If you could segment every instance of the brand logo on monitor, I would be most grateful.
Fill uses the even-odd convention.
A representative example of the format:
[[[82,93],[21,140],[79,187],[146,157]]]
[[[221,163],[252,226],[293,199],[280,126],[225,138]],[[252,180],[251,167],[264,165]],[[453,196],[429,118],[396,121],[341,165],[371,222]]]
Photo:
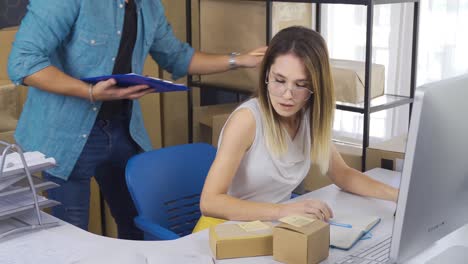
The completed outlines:
[[[445,221],[442,222],[437,224],[433,226],[428,228],[428,231],[429,233],[434,231],[434,230],[438,229],[443,226],[445,225]]]

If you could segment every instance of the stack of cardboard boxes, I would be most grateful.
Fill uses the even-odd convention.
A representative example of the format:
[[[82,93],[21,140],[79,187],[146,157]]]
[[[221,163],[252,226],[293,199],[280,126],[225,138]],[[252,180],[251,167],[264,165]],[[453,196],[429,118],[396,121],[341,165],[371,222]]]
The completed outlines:
[[[269,222],[256,221],[234,224],[223,224],[210,227],[209,239],[210,247],[215,258],[221,259],[273,255],[274,259],[281,262],[293,264],[315,264],[327,258],[329,254],[330,238],[330,231],[329,224],[325,222],[297,215],[293,215],[280,219],[281,223],[275,226]]]

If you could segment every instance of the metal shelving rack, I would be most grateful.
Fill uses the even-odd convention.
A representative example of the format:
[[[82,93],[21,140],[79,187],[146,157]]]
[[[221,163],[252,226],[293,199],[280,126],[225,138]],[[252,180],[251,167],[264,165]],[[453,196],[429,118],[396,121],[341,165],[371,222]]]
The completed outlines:
[[[9,236],[32,230],[38,230],[53,227],[59,225],[59,221],[49,222],[45,223],[42,218],[40,209],[54,206],[60,203],[53,200],[47,199],[39,201],[37,191],[58,187],[56,183],[39,181],[32,176],[32,173],[47,169],[47,167],[32,169],[28,166],[22,149],[19,145],[6,143],[7,142],[0,141],[0,145],[5,147],[1,154],[2,154],[0,161],[0,183],[8,178],[19,182],[24,179],[26,182],[23,187],[18,187],[11,189],[0,191],[0,199],[10,195],[19,195],[23,194],[30,195],[32,200],[32,204],[14,206],[5,211],[0,213],[0,221],[10,219],[10,224],[14,223],[15,228],[7,231],[0,232],[0,240]],[[6,159],[7,154],[17,152],[22,163],[22,171],[13,173],[11,176],[4,170],[7,168]],[[20,215],[33,211],[36,219],[38,223],[29,223],[22,220]]]
[[[266,43],[268,44],[272,36],[272,8],[273,2],[308,3],[316,4],[315,19],[316,31],[321,33],[321,4],[337,4],[360,5],[365,6],[367,11],[366,34],[365,71],[364,102],[356,104],[340,102],[336,102],[336,108],[340,110],[353,112],[363,114],[364,116],[362,147],[362,170],[364,171],[366,167],[366,150],[369,144],[370,114],[376,112],[393,108],[409,104],[409,113],[411,114],[413,100],[415,92],[418,43],[419,23],[420,0],[248,0],[251,1],[260,1],[266,3]],[[375,5],[392,4],[397,4],[401,3],[414,3],[413,20],[412,45],[411,65],[410,96],[395,95],[385,94],[377,98],[371,99],[370,94],[370,88],[372,57],[372,45],[373,27],[374,9]],[[187,43],[192,44],[192,27],[191,23],[192,19],[192,0],[186,0]],[[193,81],[192,76],[188,76],[188,86],[193,86],[203,88],[212,88],[213,86],[208,84],[204,84],[198,81]],[[189,138],[192,139],[192,97],[189,91]],[[228,87],[223,87],[224,90],[233,90]]]

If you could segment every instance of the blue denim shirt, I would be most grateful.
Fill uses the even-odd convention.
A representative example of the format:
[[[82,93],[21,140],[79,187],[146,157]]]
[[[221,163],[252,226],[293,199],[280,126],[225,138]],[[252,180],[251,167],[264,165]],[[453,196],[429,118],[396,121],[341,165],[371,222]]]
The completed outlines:
[[[9,59],[8,69],[10,78],[15,84],[22,84],[24,78],[51,65],[76,78],[90,77],[111,74],[119,46],[125,11],[125,0],[31,0],[26,14],[17,33]],[[56,159],[58,166],[48,172],[63,179],[67,179],[82,151],[102,103],[91,104],[87,99],[50,93],[30,86],[27,100],[15,133],[16,141],[27,151],[38,150]],[[158,0],[135,0],[138,16],[137,36],[132,59],[132,70],[136,73],[142,73],[145,60],[148,54],[163,68],[172,73],[173,78],[177,79],[187,74],[188,69],[194,50],[187,44],[176,39],[171,28],[166,19],[162,3]],[[137,100],[134,100],[130,126],[130,132],[133,139],[145,150],[151,149],[151,143],[145,130],[140,106]]]

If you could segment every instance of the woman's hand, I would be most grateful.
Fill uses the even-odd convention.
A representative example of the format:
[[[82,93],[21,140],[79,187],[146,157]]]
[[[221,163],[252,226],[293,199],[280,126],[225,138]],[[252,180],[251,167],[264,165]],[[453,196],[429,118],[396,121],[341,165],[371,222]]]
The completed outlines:
[[[137,99],[149,93],[154,92],[154,90],[147,85],[138,85],[126,87],[120,87],[116,86],[116,82],[115,79],[110,79],[108,80],[99,82],[94,85],[92,89],[92,94],[95,101],[104,101],[126,99]]]
[[[258,66],[263,59],[265,53],[268,47],[264,46],[265,47],[258,48],[251,51],[247,53],[239,55],[236,59],[238,66],[242,67],[251,68]]]
[[[297,214],[302,215],[306,214],[313,215],[319,219],[327,222],[329,218],[333,218],[333,213],[330,207],[326,203],[319,200],[304,200],[298,202],[285,204],[281,204],[280,207],[278,219],[287,216]]]

